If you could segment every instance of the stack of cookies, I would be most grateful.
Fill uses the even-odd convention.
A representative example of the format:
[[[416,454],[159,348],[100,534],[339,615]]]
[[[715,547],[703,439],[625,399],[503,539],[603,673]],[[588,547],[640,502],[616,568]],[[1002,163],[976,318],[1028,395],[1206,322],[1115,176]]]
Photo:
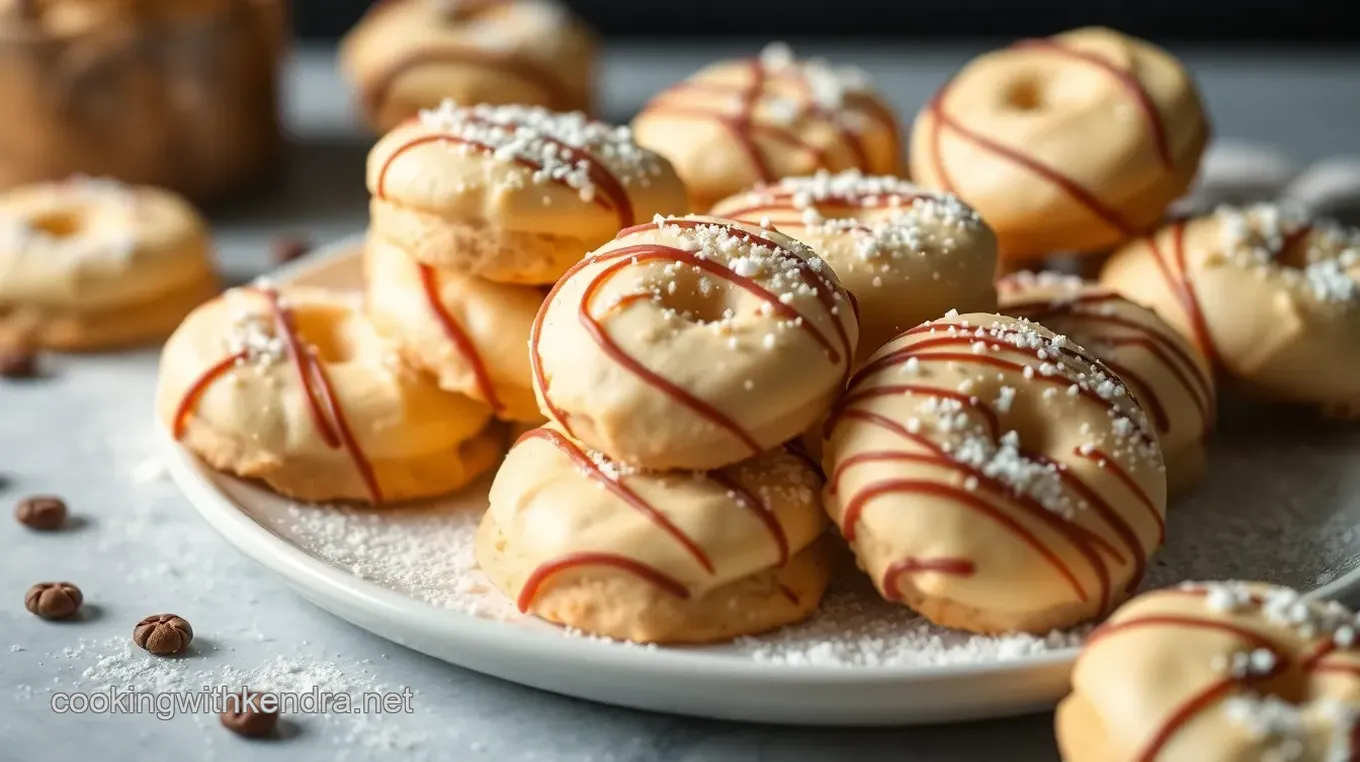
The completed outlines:
[[[495,466],[505,449],[505,421],[533,427],[543,421],[534,397],[526,345],[547,288],[586,252],[612,238],[619,229],[661,213],[685,212],[685,193],[668,162],[632,143],[629,130],[592,122],[579,113],[563,114],[526,106],[457,107],[447,102],[385,135],[371,153],[367,176],[373,194],[371,227],[364,254],[365,293],[362,303],[342,293],[261,283],[233,290],[198,310],[186,320],[164,350],[158,405],[162,419],[177,438],[216,469],[262,480],[277,492],[304,500],[348,500],[377,505],[448,494]]]
[[[770,228],[717,217],[661,217],[629,228],[570,268],[550,293],[531,330],[529,360],[539,405],[552,421],[521,436],[498,473],[477,541],[477,559],[497,587],[527,612],[592,633],[645,642],[701,642],[756,632],[800,620],[817,608],[830,576],[818,467],[787,446],[825,414],[853,367],[860,326],[853,301],[828,266],[806,246]]]
[[[578,112],[564,114],[526,105],[459,107],[448,101],[391,131],[376,144],[369,157],[366,182],[372,195],[370,231],[365,254],[366,307],[379,332],[394,339],[405,362],[434,377],[442,388],[484,403],[500,419],[535,424],[543,420],[534,397],[526,344],[547,288],[585,253],[613,237],[617,230],[656,214],[685,211],[684,191],[667,161],[633,144],[629,131],[589,120]]]

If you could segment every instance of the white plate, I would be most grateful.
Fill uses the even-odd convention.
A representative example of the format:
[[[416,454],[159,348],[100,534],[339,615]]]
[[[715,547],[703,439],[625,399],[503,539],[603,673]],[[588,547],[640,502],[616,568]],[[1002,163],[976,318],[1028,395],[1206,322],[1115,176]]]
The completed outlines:
[[[212,472],[161,432],[169,471],[196,509],[235,547],[273,571],[315,604],[384,638],[448,662],[529,686],[611,704],[712,718],[821,725],[878,725],[924,723],[1018,714],[1051,706],[1064,692],[1079,633],[1036,638],[990,639],[938,630],[859,591],[852,572],[812,623],[734,645],[692,648],[639,647],[577,636],[515,613],[472,567],[467,538],[486,502],[487,478],[454,498],[385,511],[295,505],[253,484]],[[1254,411],[1249,415],[1227,415],[1211,451],[1211,472],[1195,494],[1172,505],[1167,547],[1154,559],[1149,584],[1166,584],[1187,578],[1257,578],[1340,597],[1360,585],[1360,434],[1357,427],[1298,420],[1296,415]],[[319,252],[275,275],[275,281],[353,288],[358,284],[357,241],[346,241]]]

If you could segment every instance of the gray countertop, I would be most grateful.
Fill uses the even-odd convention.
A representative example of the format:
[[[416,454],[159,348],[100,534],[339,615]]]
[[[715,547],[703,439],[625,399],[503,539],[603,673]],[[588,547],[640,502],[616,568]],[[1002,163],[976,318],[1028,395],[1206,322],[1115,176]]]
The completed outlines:
[[[642,762],[885,759],[912,761],[998,759],[1032,762],[1056,759],[1049,715],[953,726],[888,730],[813,730],[734,724],[640,713],[567,699],[482,677],[401,649],[311,607],[218,538],[167,481],[153,456],[150,405],[155,371],[155,352],[54,359],[48,380],[0,386],[0,509],[24,495],[51,491],[67,498],[77,519],[67,532],[40,536],[0,517],[0,762],[75,758],[93,752],[112,762],[171,754],[184,759],[251,759],[610,760]],[[294,144],[280,191],[213,215],[224,265],[233,278],[245,279],[267,266],[269,237],[281,232],[302,233],[322,242],[362,230],[367,220],[362,168],[368,141],[355,125],[328,51],[308,49],[297,56],[289,76],[289,117]],[[1218,136],[1277,146],[1304,163],[1337,153],[1360,153],[1360,52],[1184,50],[1214,114]],[[163,721],[150,716],[54,714],[49,705],[52,694],[123,682],[131,687],[192,689],[205,682],[261,677],[283,675],[289,685],[353,691],[413,688],[412,713],[382,716],[302,715],[290,718],[280,741],[248,744],[222,731],[213,716],[189,715]],[[653,92],[713,58],[753,49],[753,45],[692,46],[659,44],[612,47],[605,60],[605,115],[623,121]],[[824,54],[860,64],[878,77],[905,115],[912,113],[956,66],[983,46],[934,48],[904,43],[899,46],[800,46],[800,52]],[[126,650],[136,620],[167,609],[190,619],[199,635],[189,656],[147,668],[148,657]],[[53,578],[81,585],[88,602],[85,619],[61,624],[44,623],[22,609],[22,595],[31,583]]]

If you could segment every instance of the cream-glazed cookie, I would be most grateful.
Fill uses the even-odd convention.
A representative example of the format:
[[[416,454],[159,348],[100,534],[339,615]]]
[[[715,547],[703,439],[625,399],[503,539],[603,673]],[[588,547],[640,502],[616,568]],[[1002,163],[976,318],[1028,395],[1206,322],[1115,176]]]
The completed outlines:
[[[709,642],[754,633],[802,620],[816,609],[830,577],[832,560],[819,499],[820,477],[800,458],[779,450],[712,472],[645,472],[626,467],[570,438],[556,423],[523,434],[498,471],[476,541],[476,558],[497,588],[517,603],[521,611],[594,634],[640,642],[677,643]]]
[[[919,184],[956,193],[979,212],[997,233],[1002,259],[1032,261],[1054,252],[1079,253],[1104,251],[1140,234],[1160,221],[1167,207],[1190,187],[1211,131],[1194,82],[1178,60],[1160,48],[1109,29],[1084,28],[1045,38],[1022,41],[972,60],[942,88],[917,116],[911,135],[911,176]]]
[[[1001,313],[1034,321],[1082,346],[1125,383],[1155,427],[1167,469],[1168,489],[1173,493],[1192,486],[1202,475],[1205,465],[1205,439],[1216,417],[1216,391],[1211,368],[1194,347],[1155,313],[1097,284],[1061,274],[1020,272],[998,281]]]
[[[109,180],[77,179],[27,186],[0,193],[0,345],[30,345],[66,350],[95,350],[164,339],[190,310],[219,291],[206,226],[197,212],[179,197],[160,189],[126,186]]]
[[[341,60],[345,72],[358,91],[365,118],[376,131],[386,132],[423,109],[436,107],[445,98],[467,106],[483,103],[536,105],[560,111],[590,110],[596,57],[595,35],[564,5],[554,0],[389,0],[374,6],[341,43]]]
[[[1263,204],[1243,208],[1223,207],[1209,216],[1174,222],[1153,235],[1128,244],[1113,256],[1101,273],[1101,283],[1153,309],[1197,347],[1216,369],[1249,394],[1271,400],[1311,405],[1340,416],[1360,415],[1360,231],[1321,221],[1311,221],[1288,207]]]
[[[854,305],[828,265],[802,244],[778,232],[755,225],[699,216],[656,220],[621,232],[616,239],[580,261],[558,282],[540,310],[531,335],[530,356],[540,409],[576,438],[616,460],[646,468],[708,469],[723,467],[782,445],[822,416],[848,377],[859,337]]]
[[[507,283],[551,284],[585,253],[608,241],[620,229],[651,219],[656,214],[682,214],[687,210],[684,189],[667,160],[634,144],[629,130],[592,121],[580,113],[555,113],[540,108],[513,105],[461,108],[446,100],[438,109],[427,111],[384,136],[369,154],[367,175],[371,201],[371,235],[390,242],[425,264]]]
[[[864,71],[819,60],[798,61],[786,45],[775,43],[766,48],[758,58],[714,63],[654,97],[632,123],[638,142],[670,159],[688,188],[692,211],[705,213],[715,202],[760,183],[772,183],[784,177],[809,175],[819,170],[840,171],[854,168],[869,174],[897,174],[903,171],[899,127],[895,114]]]
[[[405,361],[435,377],[441,387],[487,404],[499,418],[537,424],[543,421],[535,399],[526,347],[534,319],[546,293],[546,288],[499,283],[450,270],[439,270],[418,262],[386,242],[375,239],[366,243],[364,258],[365,312],[380,332],[397,344]]]
[[[215,469],[262,480],[277,492],[302,500],[349,500],[377,505],[453,492],[493,466],[503,451],[505,436],[499,424],[488,424],[489,412],[481,403],[440,390],[433,381],[407,368],[362,315],[356,299],[313,288],[293,288],[281,292],[266,284],[234,289],[194,311],[167,342],[160,366],[156,405],[159,419],[181,443]]]
[[[1348,762],[1360,754],[1360,653],[1357,649],[1355,614],[1335,602],[1306,598],[1295,591],[1262,583],[1194,583],[1147,593],[1124,605],[1092,633],[1073,670],[1072,693],[1060,704],[1056,717],[1057,737],[1064,762],[1284,762]]]
[[[903,603],[938,624],[976,632],[1048,632],[1104,615],[1139,586],[1150,555],[1164,542],[1166,490],[1162,459],[1151,423],[1121,382],[1084,349],[1036,324],[997,314],[951,315],[907,331],[882,349],[859,371],[828,419],[822,459],[828,476],[825,505],[882,596]]]
[[[790,178],[738,194],[715,204],[712,215],[771,226],[807,244],[831,265],[837,276],[858,304],[860,328],[860,362],[902,331],[955,309],[961,312],[993,312],[996,308],[996,240],[991,230],[973,210],[949,194],[925,190],[899,177],[871,176],[852,170],[836,174],[823,172],[807,177]]]

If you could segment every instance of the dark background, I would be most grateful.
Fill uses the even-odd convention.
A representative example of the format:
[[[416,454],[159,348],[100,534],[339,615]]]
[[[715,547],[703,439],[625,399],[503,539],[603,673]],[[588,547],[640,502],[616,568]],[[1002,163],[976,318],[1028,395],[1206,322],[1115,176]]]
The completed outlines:
[[[1047,34],[1082,25],[1104,24],[1135,35],[1166,41],[1316,42],[1360,45],[1360,25],[1353,22],[1357,0],[967,0],[565,0],[567,4],[604,35],[623,37],[694,37],[739,36],[770,38],[820,35],[911,39],[961,37],[1015,37]],[[297,31],[307,38],[328,38],[340,35],[353,24],[372,0],[295,0]]]

